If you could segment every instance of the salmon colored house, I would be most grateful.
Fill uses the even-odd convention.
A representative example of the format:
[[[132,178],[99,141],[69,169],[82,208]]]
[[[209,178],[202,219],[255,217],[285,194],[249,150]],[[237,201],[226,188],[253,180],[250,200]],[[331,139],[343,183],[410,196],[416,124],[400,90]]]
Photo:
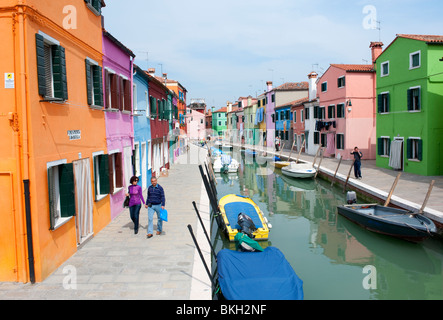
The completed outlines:
[[[0,53],[0,68],[7,78],[0,88],[0,133],[2,137],[0,141],[0,205],[2,213],[0,217],[0,281],[19,282],[41,282],[78,250],[79,245],[98,232],[110,222],[110,210],[109,197],[97,203],[93,199],[95,184],[93,172],[94,154],[107,154],[103,98],[99,75],[102,71],[102,41],[101,8],[106,4],[102,1],[68,0],[2,0],[0,10],[0,29],[2,33],[2,49]]]

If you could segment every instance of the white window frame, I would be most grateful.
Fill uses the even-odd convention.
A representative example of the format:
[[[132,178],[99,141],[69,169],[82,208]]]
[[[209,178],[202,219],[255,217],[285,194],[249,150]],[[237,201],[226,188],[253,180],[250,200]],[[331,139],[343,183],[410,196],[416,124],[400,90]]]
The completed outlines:
[[[417,144],[419,140],[423,140],[422,139],[421,137],[409,137],[406,139],[414,141],[412,143],[412,148],[411,153],[412,157],[407,159],[410,161],[413,161],[420,162],[419,158],[418,157],[418,153],[417,149],[418,149],[416,144]]]
[[[54,230],[55,230],[64,224],[68,221],[74,217],[61,217],[60,195],[59,176],[59,174],[58,169],[55,175],[54,173],[54,179],[53,183],[56,193],[57,205],[58,217],[56,220],[54,224]],[[57,160],[52,162],[48,162],[47,165],[47,171],[63,164],[67,164],[67,159],[63,159],[61,160]],[[49,180],[48,183],[49,185]]]
[[[421,86],[416,86],[412,87],[409,87],[409,90],[419,89],[420,96],[419,97],[419,101],[420,105],[419,109],[414,108],[413,110],[408,110],[408,112],[412,113],[421,112],[422,108],[422,93]],[[414,102],[414,101],[415,100],[411,101]]]
[[[339,79],[337,80],[342,79],[346,79],[346,77],[344,76],[342,76],[337,78]],[[338,86],[338,88],[344,88],[346,85],[345,84],[341,86]]]
[[[388,95],[391,93],[388,91],[384,92],[381,92],[380,95]],[[389,109],[388,111],[381,112],[378,114],[389,114]],[[386,105],[384,109],[385,111],[386,109]]]
[[[388,151],[390,146],[389,145],[391,141],[391,138],[388,136],[382,136],[379,138],[383,139],[383,154],[379,156],[382,157],[389,158],[390,156],[390,155]]]
[[[322,82],[320,86],[320,90],[321,92],[328,92],[328,81],[323,81],[325,82]],[[326,90],[324,91],[323,90],[323,84],[326,84]]]
[[[389,61],[382,62],[380,65],[380,77],[385,77],[390,75],[390,61],[388,60]],[[388,68],[388,72],[385,74],[384,75],[383,68],[384,70],[383,66],[386,65],[387,63]]]
[[[420,50],[413,52],[409,54],[409,70],[411,70],[416,69],[421,67],[421,50]],[[413,64],[412,66],[413,61],[412,57],[417,54],[419,55],[419,65],[414,67]]]
[[[336,136],[336,140],[339,141],[338,136],[342,136],[342,140],[340,141],[342,142],[340,147],[337,147],[336,145],[336,149],[339,150],[344,150],[345,148],[345,134],[343,133],[337,133]]]

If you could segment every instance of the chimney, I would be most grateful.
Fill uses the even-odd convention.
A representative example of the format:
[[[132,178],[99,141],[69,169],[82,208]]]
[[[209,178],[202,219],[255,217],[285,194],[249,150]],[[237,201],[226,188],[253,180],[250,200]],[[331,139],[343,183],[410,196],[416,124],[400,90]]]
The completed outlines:
[[[149,75],[154,76],[155,74],[155,68],[149,68],[147,72],[148,72]]]
[[[227,104],[227,112],[231,112],[232,110],[232,103],[228,101]]]
[[[163,73],[163,77],[166,81],[167,77],[167,73]]]
[[[252,97],[250,96],[249,95],[247,100],[248,102],[248,106],[251,106],[252,104]]]
[[[317,87],[316,83],[318,74],[316,72],[312,72],[308,75],[309,83],[309,101],[316,99],[317,93]]]
[[[372,63],[375,65],[377,59],[381,54],[383,51],[382,46],[383,48],[383,43],[381,42],[371,42],[370,45],[371,50],[372,54]]]
[[[273,88],[273,83],[272,81],[268,81],[266,82],[267,88],[267,90],[268,92],[272,90]]]

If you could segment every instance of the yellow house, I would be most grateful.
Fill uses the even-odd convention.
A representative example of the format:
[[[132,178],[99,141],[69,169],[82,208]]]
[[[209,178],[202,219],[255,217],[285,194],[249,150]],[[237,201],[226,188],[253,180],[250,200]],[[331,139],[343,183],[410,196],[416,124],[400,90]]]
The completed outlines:
[[[107,166],[100,162],[100,155],[107,153],[101,82],[102,58],[102,41],[101,8],[106,4],[100,0],[2,0],[0,7],[0,29],[2,33],[2,49],[0,53],[0,69],[6,79],[0,87],[0,136],[0,195],[0,205],[2,213],[0,217],[0,281],[17,282],[40,282],[76,252],[79,245],[99,231],[110,222],[109,195],[97,202],[93,198],[98,168]]]

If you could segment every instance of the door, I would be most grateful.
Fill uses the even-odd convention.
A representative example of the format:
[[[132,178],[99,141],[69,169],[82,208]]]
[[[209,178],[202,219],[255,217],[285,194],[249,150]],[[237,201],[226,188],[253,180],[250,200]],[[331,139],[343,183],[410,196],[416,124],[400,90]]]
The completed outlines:
[[[18,281],[17,275],[18,275],[17,268],[16,239],[14,217],[14,206],[12,188],[12,175],[8,173],[0,173],[0,209],[1,207],[0,214],[0,282],[14,282]]]
[[[89,158],[73,161],[74,173],[75,187],[76,207],[77,211],[76,218],[76,225],[77,245],[81,245],[82,243],[93,235],[93,196],[90,163]]]

